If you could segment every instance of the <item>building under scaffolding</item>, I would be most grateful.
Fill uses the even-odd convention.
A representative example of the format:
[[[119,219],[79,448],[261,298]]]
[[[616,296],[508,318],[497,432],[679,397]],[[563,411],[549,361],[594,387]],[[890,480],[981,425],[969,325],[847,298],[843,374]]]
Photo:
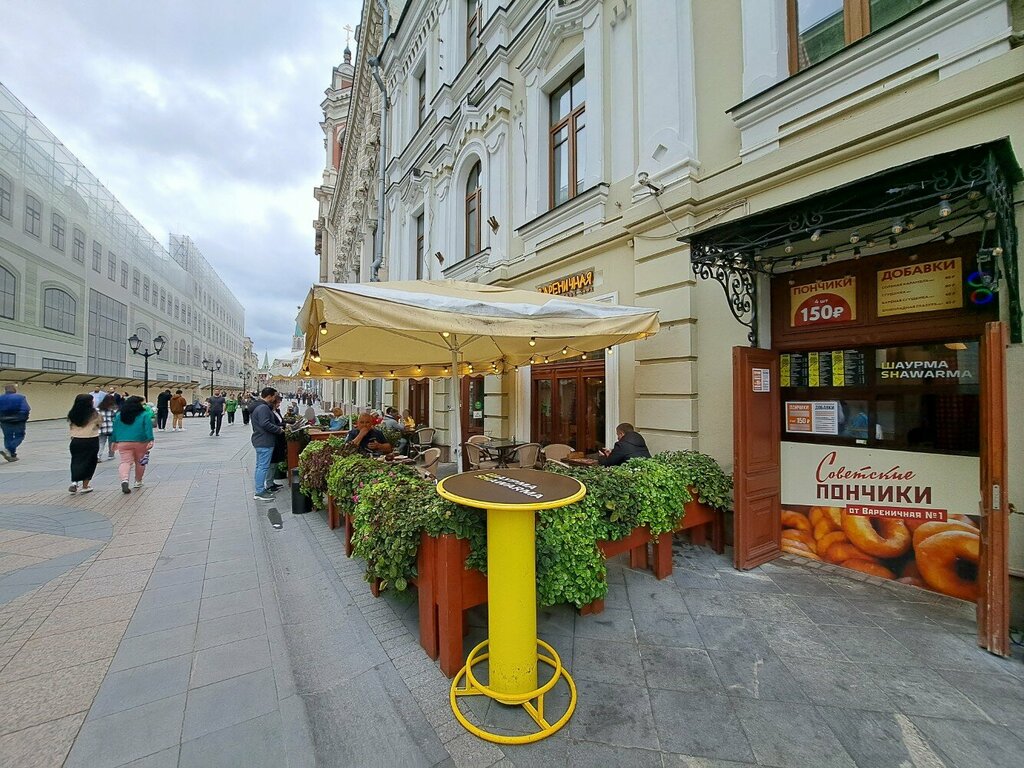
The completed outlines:
[[[239,387],[244,379],[244,309],[188,236],[171,234],[166,249],[84,165],[7,88],[0,83],[0,369],[16,368],[68,373],[142,377],[143,358],[131,352],[127,340],[134,332],[150,350],[157,335],[165,339],[161,354],[150,359],[151,379],[210,382],[202,361],[221,362],[214,381],[225,387]]]

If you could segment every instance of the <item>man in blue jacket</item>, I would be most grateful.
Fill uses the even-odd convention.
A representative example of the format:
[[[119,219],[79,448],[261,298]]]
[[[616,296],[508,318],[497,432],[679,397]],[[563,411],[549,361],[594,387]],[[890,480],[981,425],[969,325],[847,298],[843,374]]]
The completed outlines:
[[[277,435],[282,434],[284,430],[273,414],[271,404],[277,394],[277,390],[271,387],[266,387],[261,391],[259,400],[255,400],[249,410],[253,433],[251,440],[256,452],[256,460],[254,482],[254,499],[261,501],[271,501],[274,497],[268,481],[270,466]]]
[[[9,383],[4,386],[4,394],[0,396],[0,426],[2,430],[4,442],[4,448],[0,453],[7,462],[18,461],[17,449],[23,441],[26,433],[26,424],[29,417],[30,407],[25,396],[17,392],[15,384]]]

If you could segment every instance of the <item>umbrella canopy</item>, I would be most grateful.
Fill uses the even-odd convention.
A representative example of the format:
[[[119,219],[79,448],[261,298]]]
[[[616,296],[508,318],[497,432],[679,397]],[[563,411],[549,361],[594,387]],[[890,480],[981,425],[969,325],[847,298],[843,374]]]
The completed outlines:
[[[580,355],[653,334],[658,328],[657,311],[554,296],[543,293],[462,282],[423,280],[358,284],[317,284],[312,287],[297,320],[306,333],[306,350],[302,370],[315,377],[435,377],[459,373],[505,371],[517,366]]]

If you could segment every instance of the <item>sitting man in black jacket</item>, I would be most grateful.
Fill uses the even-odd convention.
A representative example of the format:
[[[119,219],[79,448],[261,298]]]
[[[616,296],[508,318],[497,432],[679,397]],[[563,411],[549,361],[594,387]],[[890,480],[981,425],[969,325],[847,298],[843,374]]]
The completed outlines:
[[[634,458],[650,458],[651,455],[643,437],[635,431],[633,425],[626,423],[621,423],[616,428],[617,441],[612,450],[602,449],[598,461],[603,466],[616,466],[624,463],[628,460]]]

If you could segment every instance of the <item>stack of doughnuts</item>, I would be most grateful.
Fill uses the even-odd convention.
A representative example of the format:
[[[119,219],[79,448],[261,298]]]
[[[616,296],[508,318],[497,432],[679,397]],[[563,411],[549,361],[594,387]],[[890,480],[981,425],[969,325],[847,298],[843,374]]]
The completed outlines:
[[[839,565],[873,575],[931,589],[950,596],[972,601],[977,599],[977,571],[980,553],[980,532],[968,516],[956,515],[943,522],[929,522],[850,515],[841,507],[814,506],[807,508],[784,508],[781,513],[782,533],[781,547],[784,552]]]

